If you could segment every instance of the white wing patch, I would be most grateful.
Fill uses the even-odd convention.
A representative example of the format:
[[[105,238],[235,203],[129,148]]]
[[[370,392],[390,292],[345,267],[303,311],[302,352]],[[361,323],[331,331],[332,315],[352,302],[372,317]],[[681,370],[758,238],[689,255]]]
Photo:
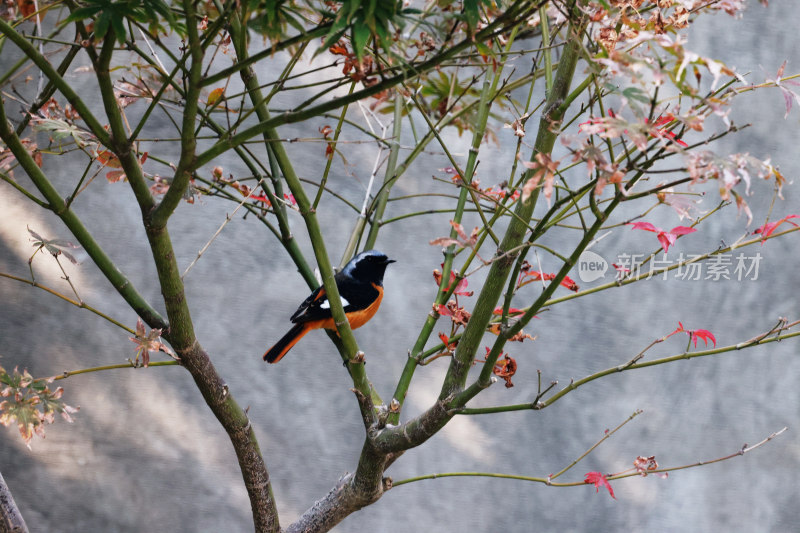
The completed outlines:
[[[320,304],[320,308],[325,309],[329,309],[330,305],[329,301],[326,297],[322,303]],[[344,297],[340,296],[341,303],[343,308],[348,306],[350,304],[349,303]]]

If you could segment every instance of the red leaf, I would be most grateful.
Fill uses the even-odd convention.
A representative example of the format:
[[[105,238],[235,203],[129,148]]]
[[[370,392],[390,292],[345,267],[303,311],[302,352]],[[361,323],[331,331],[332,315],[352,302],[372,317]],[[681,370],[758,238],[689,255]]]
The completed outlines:
[[[652,232],[657,233],[657,238],[665,253],[668,251],[669,247],[675,243],[678,236],[696,232],[697,230],[693,228],[682,226],[678,226],[673,228],[668,232],[647,222],[634,222],[628,224],[632,226],[632,229],[639,229]]]
[[[560,285],[565,287],[572,291],[577,292],[578,292],[579,288],[579,287],[572,279],[567,276],[566,275],[562,281],[561,281]]]
[[[468,285],[468,281],[466,278],[462,278],[457,284],[454,290],[454,294],[457,295],[468,296],[466,297],[472,296],[474,292],[465,290]],[[434,279],[437,285],[441,285],[441,272],[437,269],[433,271]],[[453,271],[451,270],[450,275],[449,284],[444,290],[449,292],[451,285],[458,275]]]
[[[509,315],[524,314],[524,310],[522,309],[510,307],[508,313]],[[493,314],[496,315],[502,315],[503,311],[503,307],[498,307],[493,310]]]
[[[268,199],[266,195],[259,195],[251,194],[247,197],[249,198],[259,202],[263,202],[267,207],[271,207],[271,203]]]
[[[553,273],[544,273],[534,270],[525,270],[520,274],[517,285],[517,289],[532,282],[541,280],[548,281],[555,279],[556,275]],[[579,290],[579,286],[572,279],[567,276],[565,276],[560,285],[576,292]],[[528,276],[530,279],[526,280],[524,279]]]
[[[517,369],[517,364],[515,360],[504,353],[504,357],[502,360],[498,359],[494,366],[493,371],[494,374],[505,381],[505,387],[510,388],[514,386],[511,380]]]
[[[698,338],[703,340],[706,346],[710,339],[714,347],[716,347],[716,340],[714,335],[709,331],[704,329],[690,330],[685,329],[682,323],[680,320],[678,328],[664,338],[668,338],[677,333],[684,332],[688,334],[691,342],[692,340],[696,349]]]
[[[800,215],[792,214],[785,217],[775,222],[768,223],[761,226],[753,231],[753,234],[762,234],[763,238],[762,243],[773,233],[778,226],[784,222],[787,222],[796,227],[799,225],[789,221],[789,219],[796,218],[800,218]]]
[[[437,312],[442,316],[453,316],[453,314],[447,306],[442,304],[439,304],[434,306],[436,311]]]
[[[458,344],[458,341],[456,340],[451,341],[449,337],[444,333],[440,332],[438,335],[445,347],[444,350],[451,353],[454,351]]]
[[[585,475],[584,482],[588,484],[594,484],[597,493],[601,487],[605,487],[609,492],[612,498],[616,499],[613,490],[606,477],[606,476],[599,472],[590,472]]]
[[[715,348],[716,345],[716,340],[714,336],[710,331],[702,329],[697,329],[689,333],[691,338],[694,342],[695,349],[697,346],[697,342],[698,338],[702,339],[707,347],[708,340],[711,340]]]

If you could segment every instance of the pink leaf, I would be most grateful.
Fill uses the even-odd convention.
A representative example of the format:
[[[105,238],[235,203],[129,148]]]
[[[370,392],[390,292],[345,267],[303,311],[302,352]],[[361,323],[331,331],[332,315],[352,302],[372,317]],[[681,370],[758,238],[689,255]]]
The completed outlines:
[[[628,224],[634,228],[657,233],[657,238],[665,253],[667,253],[670,246],[675,244],[678,236],[695,232],[697,229],[683,226],[677,226],[668,232],[647,222],[636,222]]]
[[[634,223],[629,224],[633,226],[633,229],[639,229],[653,232],[658,233],[664,231],[656,227],[650,223],[646,222],[634,222]]]
[[[696,232],[697,230],[694,228],[682,226],[677,226],[670,230],[669,234],[670,233],[674,235],[684,235]]]
[[[669,247],[675,243],[676,236],[662,231],[658,233],[657,238],[661,245],[664,252],[668,252]]]

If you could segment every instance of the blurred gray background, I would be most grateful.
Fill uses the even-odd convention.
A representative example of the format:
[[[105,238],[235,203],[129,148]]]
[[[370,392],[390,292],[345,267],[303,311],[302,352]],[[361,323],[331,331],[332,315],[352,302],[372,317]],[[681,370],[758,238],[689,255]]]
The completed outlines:
[[[395,480],[436,472],[481,471],[543,476],[558,471],[637,409],[645,411],[562,479],[579,481],[587,471],[617,472],[626,469],[637,455],[655,455],[663,467],[726,456],[788,425],[788,433],[751,454],[719,464],[673,473],[667,480],[649,476],[613,482],[617,500],[588,487],[558,489],[526,482],[479,478],[437,479],[398,487],[336,528],[338,532],[475,531],[796,531],[800,504],[797,479],[800,457],[797,377],[800,371],[797,341],[617,375],[585,386],[544,411],[458,418],[423,447],[407,452],[388,472]],[[249,531],[252,527],[249,505],[231,445],[184,370],[171,367],[88,374],[63,380],[66,403],[82,406],[73,425],[58,421],[28,451],[14,427],[1,429],[0,468],[33,532]],[[288,328],[288,318],[309,291],[278,244],[254,219],[234,219],[186,278],[197,334],[240,403],[247,406],[269,468],[283,524],[288,524],[355,467],[364,434],[349,380],[326,336],[316,331],[303,339],[279,365],[265,366],[260,355]],[[536,370],[562,384],[625,361],[682,321],[687,327],[712,330],[721,346],[745,340],[773,326],[779,316],[798,317],[796,235],[746,251],[763,254],[758,280],[705,282],[673,280],[634,284],[556,306],[527,328],[539,339],[509,347],[520,366],[513,389],[495,385],[475,402],[476,406],[528,402],[535,396]],[[135,349],[124,333],[96,317],[28,286],[0,278],[0,365],[26,367],[36,376],[125,361]],[[356,335],[368,359],[367,369],[380,394],[388,399],[436,291],[430,272],[441,263],[440,250],[427,242],[448,232],[448,216],[408,218],[383,230],[379,248],[399,261],[389,268],[382,311]],[[754,4],[740,21],[719,14],[694,27],[689,49],[723,60],[760,83],[789,58],[787,73],[800,69],[796,3],[783,0],[766,9]],[[160,300],[156,279],[132,194],[126,184],[110,184],[100,177],[74,206],[89,228],[152,303]],[[742,134],[725,138],[715,150],[771,157],[790,181],[798,175],[797,140],[799,109],[784,119],[783,99],[776,88],[741,97],[732,115],[735,124],[754,123]],[[33,208],[9,186],[0,184],[0,270],[25,277],[31,249],[26,224],[48,237],[68,235],[57,219]],[[213,199],[180,206],[170,225],[180,264],[186,267],[234,207]],[[68,270],[83,299],[132,327],[137,319],[89,262]],[[700,254],[722,242],[731,243],[748,229],[730,206],[691,239],[682,240],[676,250]],[[351,167],[334,172],[334,187],[359,205],[375,155],[374,145],[348,151]],[[338,261],[354,219],[336,200],[326,196],[321,214],[332,259]],[[429,405],[439,391],[445,360],[418,370],[403,417],[410,417]],[[652,235],[621,228],[592,249],[612,262],[618,252],[650,252],[656,245]],[[439,154],[422,157],[393,195],[421,193],[447,161]],[[507,171],[508,151],[491,146],[480,154],[482,187],[499,183]],[[321,170],[323,145],[290,144],[303,177],[317,178]],[[759,226],[771,200],[772,184],[760,182],[750,202]],[[775,205],[772,220],[799,211],[795,186]],[[43,256],[34,263],[40,280],[69,291]],[[682,335],[654,348],[647,357],[680,353],[687,338]],[[320,122],[281,128],[285,137],[315,135]],[[668,208],[660,208],[651,220],[669,228],[681,223]],[[52,167],[46,169],[65,189],[75,176]],[[300,217],[293,216],[294,229],[312,258]],[[413,206],[392,204],[390,214],[409,212]],[[701,207],[716,205],[713,186]],[[319,150],[320,157],[302,157],[307,150]],[[92,83],[76,74],[75,83]]]

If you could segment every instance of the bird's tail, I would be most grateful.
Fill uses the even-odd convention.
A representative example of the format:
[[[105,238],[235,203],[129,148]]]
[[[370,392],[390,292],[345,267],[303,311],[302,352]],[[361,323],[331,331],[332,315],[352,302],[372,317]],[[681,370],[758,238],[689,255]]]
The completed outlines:
[[[293,326],[286,335],[285,335],[272,347],[263,355],[263,359],[270,363],[276,363],[282,359],[286,354],[311,328],[305,323],[298,323]]]

